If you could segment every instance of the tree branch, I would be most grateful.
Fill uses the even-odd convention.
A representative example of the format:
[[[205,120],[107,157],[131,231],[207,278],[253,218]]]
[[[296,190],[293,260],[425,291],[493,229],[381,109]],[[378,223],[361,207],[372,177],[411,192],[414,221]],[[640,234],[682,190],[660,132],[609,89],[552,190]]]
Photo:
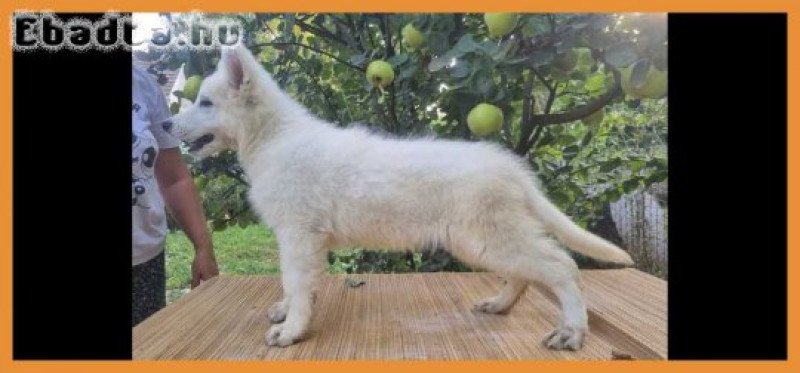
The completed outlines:
[[[523,130],[516,148],[515,153],[521,156],[527,154],[535,140],[538,138],[541,133],[543,125],[541,123],[534,120],[535,116],[531,106],[526,112],[524,105],[526,101],[523,101]],[[535,69],[531,69],[531,74],[541,81],[547,89],[549,93],[547,100],[543,108],[543,113],[549,114],[557,94],[557,83],[545,80],[539,72]],[[524,89],[532,97],[532,88],[534,77],[529,76],[530,78]]]
[[[355,25],[350,16],[350,14],[345,14],[346,20],[335,16],[336,15],[329,15],[334,21],[334,25],[336,28],[335,34],[340,35],[339,38],[347,43],[352,50],[364,53],[365,49],[361,42],[359,33],[356,30]]]
[[[385,56],[387,59],[393,57],[395,54],[394,48],[391,41],[391,35],[389,26],[388,15],[384,14],[380,16],[381,21],[379,25],[384,38],[385,46]],[[393,122],[393,128],[396,132],[399,126],[399,122],[396,111],[395,81],[393,81],[389,88],[389,106],[388,108],[390,117]]]
[[[349,24],[348,27],[351,33],[351,37],[355,40],[353,41],[358,44],[359,48],[358,48],[362,53],[366,50],[364,45],[365,41],[363,40],[363,36],[358,30],[356,23],[351,14],[344,14]]]
[[[546,14],[550,28],[550,31],[551,35],[555,35],[556,33],[556,22],[555,17],[551,14]]]
[[[536,115],[532,115],[531,122],[534,126],[534,132],[530,138],[522,137],[515,150],[515,153],[521,156],[527,154],[535,143],[540,137],[544,127],[548,125],[566,123],[581,119],[593,113],[607,105],[608,103],[621,93],[619,72],[614,71],[615,81],[614,86],[605,93],[594,100],[584,105],[575,108],[567,112],[555,114],[550,114],[556,96],[558,84],[550,85],[537,73],[536,76],[547,86],[550,93],[542,114]]]
[[[360,26],[361,30],[365,31],[367,35],[369,40],[369,44],[367,49],[374,49],[375,47],[375,41],[372,33],[369,28],[369,25],[367,21],[367,17],[360,17]]]
[[[449,44],[452,45],[456,44],[463,31],[463,14],[459,13],[453,13],[452,18],[454,23],[454,27],[452,31],[449,36]]]
[[[543,114],[548,114],[551,112],[556,96],[557,96],[558,82],[556,82],[551,85],[548,85],[548,89],[549,93],[548,98],[543,109]],[[544,125],[540,122],[535,121],[534,118],[530,118],[532,122],[536,123],[534,132],[532,136],[526,140],[526,146],[527,148],[526,153],[533,147],[541,135],[543,131]]]
[[[297,42],[268,42],[264,43],[254,44],[250,46],[252,48],[256,47],[260,47],[273,46],[271,47],[289,46],[291,45],[305,48],[313,51],[320,54],[325,55],[351,68],[364,72],[367,69],[353,64],[335,55],[312,46]]]
[[[386,58],[390,58],[395,55],[395,51],[392,44],[388,21],[388,15],[384,14],[380,18],[381,21],[379,25],[381,31],[383,35],[385,44]]]
[[[587,116],[606,106],[609,102],[621,93],[621,89],[619,79],[616,77],[614,86],[605,93],[594,100],[584,105],[575,108],[567,112],[554,114],[548,114],[534,115],[534,122],[544,125],[560,124],[578,120]]]
[[[353,47],[347,42],[328,30],[323,28],[319,27],[303,22],[298,22],[294,23],[304,32],[310,32],[316,35],[335,42],[352,49]]]
[[[541,135],[545,126],[541,125],[538,125],[535,130],[533,134],[528,142],[529,146],[528,145],[529,150],[534,147]]]
[[[552,85],[553,86],[548,87],[549,93],[547,101],[543,111],[544,114],[548,114],[552,111],[552,106],[557,95],[558,82],[557,82]]]
[[[309,73],[310,69],[303,63],[301,63],[299,59],[296,58],[289,62],[295,62],[302,70],[307,72],[307,74],[311,76],[313,82],[316,86],[318,90],[323,96],[325,102],[333,118],[340,124],[343,123],[339,117],[335,107],[332,103],[329,96],[324,88],[321,83],[322,77],[318,74],[313,74]]]
[[[552,92],[554,91],[554,87],[553,86],[552,81],[545,80],[543,76],[535,69],[532,69],[533,74],[537,77],[548,90],[548,91]]]
[[[535,103],[533,93],[533,83],[534,77],[532,76],[533,72],[532,70],[527,79],[523,84],[523,91],[526,95],[523,99],[523,106],[521,120],[520,136],[515,149],[513,150],[519,155],[527,154],[528,148],[526,148],[527,141],[533,130],[531,112]]]

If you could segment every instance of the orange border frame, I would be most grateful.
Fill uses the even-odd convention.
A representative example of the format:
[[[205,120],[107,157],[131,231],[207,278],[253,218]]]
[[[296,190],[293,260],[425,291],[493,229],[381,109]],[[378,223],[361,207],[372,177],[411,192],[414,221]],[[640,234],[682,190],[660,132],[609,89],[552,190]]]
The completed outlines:
[[[158,372],[187,372],[198,373],[231,370],[262,373],[265,369],[279,369],[284,372],[301,372],[311,370],[328,370],[352,373],[381,371],[387,373],[415,371],[449,370],[464,373],[492,370],[513,371],[547,371],[574,372],[588,368],[600,372],[632,372],[701,371],[746,372],[753,371],[800,372],[800,350],[798,324],[800,295],[795,285],[800,279],[800,257],[796,251],[788,250],[788,354],[788,361],[743,362],[729,361],[615,361],[581,362],[542,361],[507,362],[503,361],[457,362],[221,362],[180,361],[160,362],[65,361],[33,362],[12,360],[12,317],[11,313],[12,289],[12,119],[11,115],[12,89],[10,31],[0,33],[0,44],[5,45],[0,55],[0,110],[3,114],[0,131],[0,371],[5,372]],[[216,1],[210,0],[171,0],[167,2],[150,0],[116,0],[112,6],[96,0],[74,1],[25,0],[0,2],[0,13],[8,21],[15,10],[34,10],[107,12],[111,10],[137,12],[201,10],[219,12],[286,12],[479,12],[492,11],[569,12],[788,12],[788,101],[797,104],[799,84],[797,72],[790,66],[800,66],[800,25],[795,17],[800,13],[800,2],[793,0],[730,0],[723,2],[696,0],[563,0],[548,2],[525,0],[462,0],[457,2],[442,0],[378,0],[368,4],[355,0],[332,2],[321,0],[306,0],[294,3],[259,0]],[[800,204],[797,193],[800,188],[800,132],[797,107],[790,104],[788,116],[788,214],[788,246],[797,248],[800,243]]]

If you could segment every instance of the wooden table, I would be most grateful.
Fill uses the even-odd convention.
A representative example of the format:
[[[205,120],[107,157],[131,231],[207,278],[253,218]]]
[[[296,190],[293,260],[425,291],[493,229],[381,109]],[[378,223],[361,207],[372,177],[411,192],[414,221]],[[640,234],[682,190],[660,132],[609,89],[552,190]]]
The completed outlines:
[[[133,357],[142,360],[203,360],[212,359],[235,360],[496,360],[579,359],[608,360],[612,358],[612,350],[636,359],[665,359],[667,355],[666,282],[633,269],[616,270],[588,270],[582,272],[583,288],[589,311],[590,331],[581,352],[551,351],[541,346],[540,341],[559,321],[559,304],[548,291],[531,286],[507,315],[490,315],[471,311],[472,305],[479,300],[497,293],[502,283],[495,274],[487,273],[444,273],[349,275],[366,283],[358,287],[346,286],[344,275],[330,275],[324,279],[317,294],[317,309],[308,338],[300,343],[286,348],[268,347],[263,336],[270,326],[265,310],[282,295],[279,276],[218,277],[207,282],[135,327],[133,331]]]

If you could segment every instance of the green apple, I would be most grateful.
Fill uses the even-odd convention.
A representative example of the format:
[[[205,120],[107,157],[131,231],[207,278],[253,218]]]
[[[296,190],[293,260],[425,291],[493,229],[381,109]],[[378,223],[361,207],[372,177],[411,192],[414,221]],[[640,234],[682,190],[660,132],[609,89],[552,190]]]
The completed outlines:
[[[554,60],[554,66],[560,70],[566,73],[572,71],[575,67],[577,63],[578,58],[577,54],[574,49],[570,49],[570,50],[566,52],[556,56]]]
[[[480,137],[484,137],[497,132],[500,128],[503,122],[503,113],[501,109],[494,105],[486,103],[481,103],[477,105],[468,113],[467,120],[468,127],[472,133]]]
[[[425,41],[425,35],[423,34],[414,27],[412,23],[409,23],[403,27],[401,31],[402,37],[404,42],[408,47],[412,49],[416,49],[420,47]]]
[[[383,88],[391,84],[395,76],[392,66],[388,63],[382,60],[377,60],[371,62],[368,66],[366,72],[366,76],[369,82],[370,82],[376,87]]]
[[[583,123],[590,126],[595,125],[602,123],[602,122],[604,118],[604,109],[602,108],[593,113],[581,119],[582,123]]]
[[[184,98],[188,99],[193,102],[194,102],[196,98],[203,79],[198,75],[193,75],[188,78],[185,82],[182,92]]]
[[[517,22],[517,14],[513,13],[484,13],[484,21],[488,29],[490,37],[496,39],[506,35],[513,30]]]
[[[631,84],[632,67],[620,68],[621,78],[621,85],[625,93],[630,96],[637,99],[646,98],[651,98],[656,99],[665,96],[667,92],[667,72],[659,70],[651,64],[649,69],[646,75],[644,84],[639,87],[636,87]]]
[[[656,68],[651,64],[650,68],[646,76],[645,84],[637,90],[641,96],[654,99],[660,98],[665,96],[667,92],[667,71],[662,71]]]

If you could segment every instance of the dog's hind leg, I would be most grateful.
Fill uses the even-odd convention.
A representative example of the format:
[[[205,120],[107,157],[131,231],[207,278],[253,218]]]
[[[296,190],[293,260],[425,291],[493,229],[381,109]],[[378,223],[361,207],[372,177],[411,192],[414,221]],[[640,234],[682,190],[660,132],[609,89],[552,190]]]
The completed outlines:
[[[566,251],[560,248],[556,242],[548,238],[542,237],[527,244],[528,250],[516,251],[505,259],[509,262],[515,264],[507,268],[513,275],[523,276],[532,282],[543,284],[553,292],[561,305],[562,319],[557,329],[544,338],[543,343],[549,348],[559,350],[577,350],[581,348],[588,329],[588,319],[586,307],[579,287],[580,281],[580,275],[576,264]]]
[[[496,230],[497,225],[486,225],[485,234],[479,237],[472,236],[470,241],[461,242],[459,251],[467,261],[493,271],[507,278],[517,280],[507,284],[499,295],[489,300],[484,307],[490,310],[513,306],[512,297],[518,297],[524,288],[524,284],[534,282],[542,284],[551,289],[558,299],[562,309],[562,319],[558,328],[547,336],[543,342],[548,348],[561,350],[565,349],[576,350],[581,348],[588,326],[587,312],[579,287],[579,272],[575,261],[556,242],[542,234],[531,233],[531,228],[535,223],[520,221],[518,226],[505,225],[502,232]]]
[[[284,323],[272,325],[266,335],[267,345],[284,347],[292,344],[301,339],[308,330],[313,312],[313,291],[319,279],[324,272],[326,237],[317,233],[279,231],[277,235],[279,244],[284,299],[273,306],[275,313],[268,312],[269,318],[281,316],[278,311],[285,313]]]
[[[488,298],[477,303],[473,308],[473,310],[488,313],[504,313],[514,305],[527,287],[527,281],[511,277],[509,277],[498,295]]]

